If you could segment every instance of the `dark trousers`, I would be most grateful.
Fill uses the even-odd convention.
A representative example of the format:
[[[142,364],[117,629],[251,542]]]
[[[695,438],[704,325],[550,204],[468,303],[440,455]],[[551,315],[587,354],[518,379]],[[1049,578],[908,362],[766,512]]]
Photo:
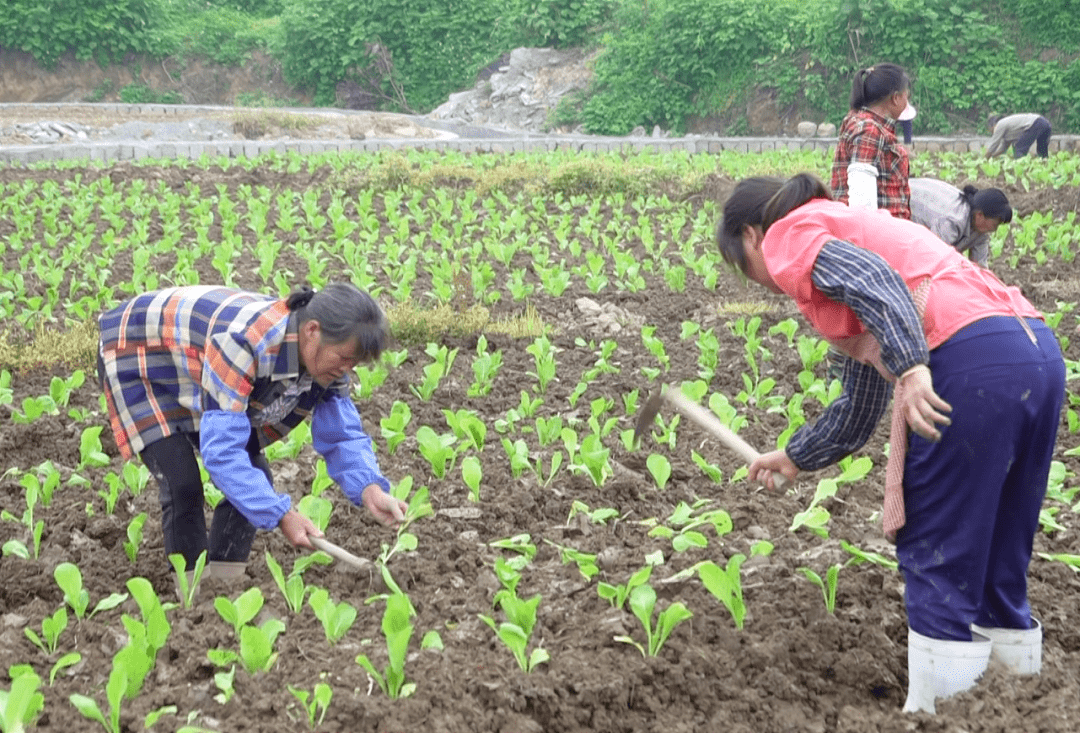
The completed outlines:
[[[932,638],[971,641],[970,624],[1018,629],[1031,628],[1031,615],[1027,592],[1027,573],[1050,468],[1064,394],[1064,364],[1055,334],[1039,320],[1027,319],[1039,342],[1033,344],[1014,317],[995,317],[972,323],[930,353],[934,390],[952,406],[951,425],[942,427],[942,441],[935,443],[912,434],[905,462],[904,495],[907,523],[897,534],[897,556],[905,581],[905,602],[910,628]]]
[[[257,529],[224,497],[214,510],[208,540],[204,509],[204,494],[199,465],[195,453],[198,442],[198,433],[178,433],[152,443],[141,452],[140,456],[158,483],[162,513],[162,524],[166,554],[183,554],[188,569],[192,569],[201,552],[208,551],[208,561],[247,562]],[[270,468],[253,430],[246,448],[253,465],[261,470],[272,483]]]
[[[903,133],[903,139],[905,144],[911,144],[913,137],[913,122],[910,120],[903,120],[898,121]]]
[[[1048,158],[1048,145],[1052,130],[1049,121],[1043,117],[1039,117],[1021,136],[1014,144],[1014,155],[1016,159],[1027,155],[1033,142],[1036,144],[1036,150],[1038,157]]]

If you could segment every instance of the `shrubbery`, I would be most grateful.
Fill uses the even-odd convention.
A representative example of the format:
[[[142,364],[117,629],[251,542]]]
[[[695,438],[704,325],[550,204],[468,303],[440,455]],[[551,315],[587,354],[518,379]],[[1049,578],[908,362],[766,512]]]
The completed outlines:
[[[917,134],[978,128],[990,112],[1038,111],[1051,119],[1057,130],[1080,129],[1080,0],[1001,0],[990,6],[978,0],[459,0],[453,4],[435,0],[8,0],[0,21],[0,47],[27,51],[47,66],[71,50],[77,58],[117,64],[129,54],[203,56],[220,63],[241,63],[253,48],[265,47],[281,62],[286,79],[313,92],[316,105],[335,105],[339,83],[348,80],[383,109],[425,113],[471,83],[480,68],[517,46],[601,46],[592,89],[560,114],[582,120],[593,133],[624,134],[639,124],[681,131],[691,116],[720,116],[731,132],[746,132],[746,108],[755,89],[769,88],[780,109],[798,109],[808,118],[838,121],[846,111],[853,71],[886,60],[904,65],[913,76]]]

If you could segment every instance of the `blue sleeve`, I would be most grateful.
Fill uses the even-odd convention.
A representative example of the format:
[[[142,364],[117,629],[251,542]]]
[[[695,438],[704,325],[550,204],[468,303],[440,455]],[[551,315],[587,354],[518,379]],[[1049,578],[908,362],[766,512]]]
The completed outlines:
[[[786,455],[802,470],[818,470],[834,463],[858,449],[870,438],[889,403],[893,387],[871,366],[846,357],[842,376],[843,392],[826,409],[815,422],[796,431],[785,448]]]
[[[897,377],[915,365],[929,364],[929,351],[922,325],[910,292],[902,278],[881,256],[842,240],[831,240],[823,246],[817,257],[811,274],[814,285],[827,297],[850,307],[865,327],[879,341],[883,365]]]
[[[260,529],[269,530],[277,528],[281,519],[291,508],[290,496],[276,493],[263,471],[253,465],[246,448],[252,429],[251,422],[244,413],[209,410],[202,414],[199,427],[200,451],[204,464],[214,484],[247,520]]]
[[[377,483],[387,494],[390,489],[389,481],[382,475],[372,448],[372,441],[364,431],[359,413],[351,398],[336,393],[316,406],[313,412],[311,424],[313,447],[325,459],[329,476],[338,484],[353,503],[359,505],[365,488],[369,485]]]

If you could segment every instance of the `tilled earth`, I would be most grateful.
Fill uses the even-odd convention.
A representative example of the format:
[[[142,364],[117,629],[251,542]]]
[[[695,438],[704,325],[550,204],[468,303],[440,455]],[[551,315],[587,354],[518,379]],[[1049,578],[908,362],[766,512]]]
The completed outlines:
[[[591,294],[578,279],[558,300],[537,293],[531,301],[545,321],[557,325],[559,379],[550,385],[539,414],[588,420],[590,400],[608,396],[621,420],[608,439],[614,473],[600,488],[585,474],[563,471],[547,486],[527,472],[515,478],[493,428],[482,453],[482,502],[473,504],[457,470],[437,480],[411,437],[389,454],[378,427],[396,399],[411,406],[410,436],[420,424],[447,433],[443,409],[472,408],[492,428],[536,381],[528,342],[490,335],[489,348],[502,350],[504,362],[491,395],[468,397],[475,339],[445,339],[460,350],[451,372],[427,402],[410,394],[429,360],[418,345],[371,397],[358,403],[385,472],[394,482],[407,475],[430,488],[435,514],[412,525],[419,548],[391,559],[390,570],[416,607],[415,633],[404,672],[417,689],[409,699],[388,700],[354,659],[365,652],[380,670],[387,664],[380,626],[383,604],[364,602],[385,590],[377,572],[360,572],[339,564],[309,568],[304,578],[358,608],[357,622],[343,639],[331,646],[310,608],[290,614],[262,558],[270,550],[288,570],[297,554],[278,533],[259,533],[243,584],[229,589],[211,581],[194,607],[170,610],[171,634],[140,696],[123,707],[122,730],[142,731],[144,715],[165,705],[177,706],[155,728],[175,730],[186,722],[228,732],[296,730],[308,724],[287,686],[307,689],[323,679],[335,692],[319,731],[545,732],[712,731],[767,733],[794,731],[1038,731],[1070,733],[1080,727],[1080,576],[1062,563],[1035,560],[1030,573],[1031,605],[1045,627],[1042,676],[1018,680],[993,667],[974,690],[938,704],[938,716],[901,714],[906,684],[906,630],[900,574],[869,562],[840,571],[835,614],[827,614],[821,593],[796,568],[826,569],[849,558],[839,540],[891,555],[872,516],[880,509],[884,471],[884,425],[860,454],[873,458],[874,471],[828,501],[830,540],[790,528],[793,516],[808,504],[820,475],[802,476],[792,492],[772,492],[730,479],[741,463],[707,434],[683,421],[674,448],[647,437],[638,451],[626,452],[615,436],[633,423],[623,412],[623,395],[650,388],[640,368],[658,366],[631,325],[611,360],[620,371],[599,375],[575,409],[567,400],[580,375],[595,365],[597,344],[611,335],[577,310],[578,297],[609,303],[625,322],[655,324],[671,359],[668,382],[697,378],[697,349],[678,337],[684,320],[715,328],[722,345],[720,369],[708,388],[731,397],[742,390],[743,348],[725,324],[738,317],[737,304],[757,306],[766,328],[797,313],[785,299],[743,286],[726,272],[713,292],[691,276],[684,293],[672,292],[656,277],[645,292]],[[67,700],[72,693],[91,695],[105,708],[104,686],[112,656],[124,642],[120,612],[138,615],[133,603],[68,626],[54,655],[44,655],[23,634],[64,602],[52,570],[62,560],[78,564],[93,605],[134,576],[148,577],[162,598],[172,598],[174,579],[163,554],[155,485],[134,497],[125,493],[112,516],[104,510],[102,471],[84,471],[93,481],[91,489],[63,486],[34,516],[46,523],[38,560],[4,557],[0,564],[0,667],[29,662],[45,680],[59,654],[78,650],[84,659],[45,688],[46,706],[40,731],[94,730]],[[235,597],[246,586],[259,585],[267,601],[260,618],[279,617],[287,626],[275,645],[281,656],[271,671],[252,676],[238,669],[232,700],[219,704],[206,649],[238,647],[232,632],[212,605],[215,593]],[[494,615],[495,558],[512,556],[488,543],[527,532],[538,552],[522,573],[519,596],[542,595],[532,644],[545,647],[552,659],[526,675],[477,614]],[[652,659],[613,637],[624,634],[644,643],[644,630],[628,609],[614,609],[561,553],[559,546],[599,555],[602,581],[623,584],[654,552],[666,559],[652,574],[661,610],[678,599],[693,611]],[[24,509],[21,474],[49,459],[68,476],[79,465],[81,429],[105,421],[99,413],[84,423],[58,416],[0,427],[5,473],[0,487],[0,505],[18,517]],[[743,630],[698,580],[664,581],[701,559],[724,563],[760,539],[776,545],[771,555],[746,561],[742,580],[748,612]],[[734,530],[722,538],[707,530],[708,548],[674,552],[670,540],[649,537],[644,519],[666,520],[678,504],[699,499],[730,512]],[[1078,299],[1078,281],[1072,264],[1021,260],[1016,269],[992,262],[1001,279],[1019,286],[1046,313]],[[374,558],[393,536],[331,490],[335,508],[326,537],[361,556]],[[81,175],[192,177],[200,185],[302,186],[300,178],[258,169],[241,174],[123,166]],[[314,477],[315,457],[307,447],[297,460],[275,462],[276,487],[298,499]],[[788,395],[801,365],[778,334],[764,339],[773,356],[763,367]],[[764,451],[787,424],[784,416],[750,408],[741,436]],[[1036,209],[1073,210],[1075,191],[1008,191],[1020,214]],[[65,371],[44,369],[13,376],[13,404],[48,391],[50,378]],[[1059,516],[1069,529],[1036,537],[1037,552],[1078,553],[1076,523]],[[149,512],[143,545],[134,564],[123,553],[127,523],[139,512]],[[668,456],[674,471],[667,488],[659,491],[645,466],[649,452]],[[573,502],[617,509],[619,519],[593,524],[579,514],[568,521]],[[1063,418],[1056,457],[1077,473],[1078,460],[1063,453],[1076,444]],[[99,410],[98,391],[90,381],[72,397],[72,406]],[[692,462],[692,450],[723,469],[724,481],[715,484]],[[31,539],[18,522],[0,521],[0,542]],[[547,465],[555,446],[541,447],[534,434],[516,432]],[[420,651],[419,638],[431,629],[440,632],[445,649]],[[76,174],[4,170],[1,178]],[[302,277],[305,262],[293,254],[281,264]],[[1076,319],[1067,314],[1058,335],[1072,336]],[[706,195],[717,196],[732,184],[719,178]],[[219,282],[217,272],[206,263],[202,282]],[[106,442],[115,471],[122,467],[113,446]],[[1074,342],[1065,355],[1080,358]],[[2,254],[10,270],[14,252]]]

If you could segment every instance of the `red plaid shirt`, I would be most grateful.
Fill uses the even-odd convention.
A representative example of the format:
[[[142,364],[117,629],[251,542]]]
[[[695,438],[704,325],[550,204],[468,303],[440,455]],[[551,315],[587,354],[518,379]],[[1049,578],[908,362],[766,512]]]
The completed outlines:
[[[833,163],[831,184],[836,200],[848,204],[847,165],[852,162],[863,162],[874,166],[878,172],[878,208],[887,210],[896,218],[911,219],[909,179],[909,161],[907,152],[897,141],[894,121],[864,108],[848,113],[842,123]]]

